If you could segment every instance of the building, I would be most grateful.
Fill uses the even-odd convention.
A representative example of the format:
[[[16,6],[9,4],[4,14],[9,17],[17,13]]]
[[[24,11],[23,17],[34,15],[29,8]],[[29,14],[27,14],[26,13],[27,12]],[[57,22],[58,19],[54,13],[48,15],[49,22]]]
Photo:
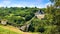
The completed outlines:
[[[3,19],[4,20],[0,20],[0,24],[5,25],[7,24],[7,20]]]
[[[38,10],[35,14],[35,16],[39,19],[45,18],[44,17],[45,15],[43,11],[42,10]]]
[[[22,26],[19,28],[21,31],[27,32],[29,28],[30,24],[26,24]]]

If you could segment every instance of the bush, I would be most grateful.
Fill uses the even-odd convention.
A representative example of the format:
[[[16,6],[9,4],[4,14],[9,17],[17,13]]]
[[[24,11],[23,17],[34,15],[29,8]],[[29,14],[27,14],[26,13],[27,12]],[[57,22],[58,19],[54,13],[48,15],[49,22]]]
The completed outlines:
[[[34,27],[33,28],[31,24],[28,29],[28,31],[33,32],[34,32],[35,28]]]
[[[39,32],[43,33],[45,30],[45,28],[44,27],[40,27],[38,30],[38,32]]]
[[[26,21],[28,21],[33,17],[30,15],[26,15],[25,18]]]

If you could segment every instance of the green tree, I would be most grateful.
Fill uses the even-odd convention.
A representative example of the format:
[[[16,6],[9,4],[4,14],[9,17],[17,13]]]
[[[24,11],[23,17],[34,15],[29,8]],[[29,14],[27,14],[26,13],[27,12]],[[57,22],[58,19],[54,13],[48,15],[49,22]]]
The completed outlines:
[[[25,18],[26,21],[28,21],[33,17],[30,15],[26,15]]]

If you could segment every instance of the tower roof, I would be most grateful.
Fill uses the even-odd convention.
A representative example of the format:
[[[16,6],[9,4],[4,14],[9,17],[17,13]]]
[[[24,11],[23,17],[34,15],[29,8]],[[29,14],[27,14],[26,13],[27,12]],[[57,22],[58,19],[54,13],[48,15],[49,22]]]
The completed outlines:
[[[40,14],[44,14],[45,13],[41,10],[39,10],[34,14],[36,15]]]

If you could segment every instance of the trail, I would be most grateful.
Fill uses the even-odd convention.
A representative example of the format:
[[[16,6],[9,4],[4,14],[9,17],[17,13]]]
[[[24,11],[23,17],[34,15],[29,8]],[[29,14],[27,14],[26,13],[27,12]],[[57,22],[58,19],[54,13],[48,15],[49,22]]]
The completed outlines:
[[[27,21],[26,24],[30,24],[30,22],[36,17],[34,16],[31,20]]]

